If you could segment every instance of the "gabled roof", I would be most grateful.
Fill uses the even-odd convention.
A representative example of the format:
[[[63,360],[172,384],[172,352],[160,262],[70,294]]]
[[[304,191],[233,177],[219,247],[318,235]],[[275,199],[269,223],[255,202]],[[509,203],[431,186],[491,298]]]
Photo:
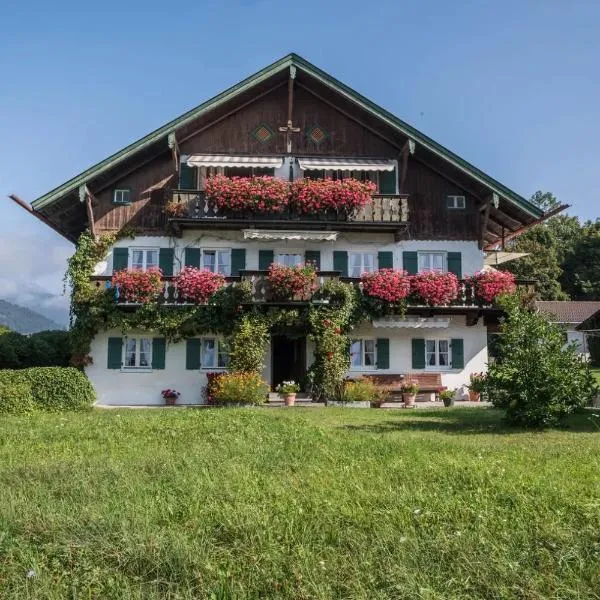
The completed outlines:
[[[600,302],[594,301],[537,301],[536,306],[539,310],[547,315],[553,322],[568,324],[579,324],[585,321],[600,311]]]
[[[364,110],[402,134],[416,141],[421,146],[449,163],[479,183],[500,196],[528,215],[530,220],[539,219],[544,215],[541,209],[430,138],[352,89],[299,56],[293,53],[286,56],[223,92],[112,155],[56,188],[34,200],[31,205],[37,211],[53,203],[71,193],[81,185],[90,181],[139,152],[144,150],[162,140],[166,141],[167,136],[205,113],[234,98],[238,95],[293,66],[317,80],[321,83],[359,106]]]

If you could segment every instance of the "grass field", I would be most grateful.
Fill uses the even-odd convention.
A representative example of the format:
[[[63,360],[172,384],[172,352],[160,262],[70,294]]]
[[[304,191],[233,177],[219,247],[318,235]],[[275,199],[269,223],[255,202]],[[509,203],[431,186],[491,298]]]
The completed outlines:
[[[462,598],[578,599],[600,597],[600,432],[591,411],[573,418],[570,429],[540,433],[505,429],[496,410],[455,408],[442,411],[400,411],[333,409],[252,410],[129,410],[0,419],[0,599],[100,599],[391,598],[447,599]]]

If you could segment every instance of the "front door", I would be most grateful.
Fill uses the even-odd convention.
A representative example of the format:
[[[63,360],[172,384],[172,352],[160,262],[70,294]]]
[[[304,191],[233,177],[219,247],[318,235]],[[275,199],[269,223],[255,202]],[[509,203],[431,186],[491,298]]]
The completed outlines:
[[[286,336],[273,336],[271,345],[272,367],[272,385],[274,390],[281,382],[293,380],[297,383],[302,383],[306,371],[305,367],[306,363],[306,337],[291,338]]]

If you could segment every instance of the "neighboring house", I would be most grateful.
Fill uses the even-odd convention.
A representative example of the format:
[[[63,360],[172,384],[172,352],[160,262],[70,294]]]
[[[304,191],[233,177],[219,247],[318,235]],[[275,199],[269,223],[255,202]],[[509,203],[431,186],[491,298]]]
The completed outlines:
[[[309,259],[317,264],[322,278],[341,277],[354,282],[364,273],[381,268],[404,269],[411,273],[431,270],[452,271],[461,279],[484,268],[485,250],[544,218],[542,210],[450,151],[300,57],[290,54],[32,202],[34,213],[74,243],[88,226],[96,235],[134,227],[136,236],[119,239],[95,272],[100,285],[108,284],[114,270],[160,267],[167,279],[189,264],[223,273],[231,283],[247,279],[254,283],[257,303],[265,303],[256,286],[272,262],[297,265]],[[463,299],[447,307],[409,306],[406,317],[363,322],[355,331],[349,375],[441,373],[442,384],[452,388],[467,384],[470,374],[487,369],[487,326],[496,323],[502,311]],[[169,343],[152,331],[107,331],[98,332],[92,344],[93,363],[85,368],[103,404],[161,404],[160,389],[177,388],[184,403],[201,403],[207,372],[225,369],[228,359],[226,346],[217,334]],[[352,177],[373,182],[377,188],[370,204],[357,214],[278,215],[219,213],[203,193],[206,179],[215,174],[230,176],[271,175],[284,180]],[[312,341],[292,333],[273,337],[266,358],[265,378],[272,386],[285,379],[301,379],[314,359]],[[169,219],[163,212],[167,201],[183,204],[186,211]]]
[[[537,301],[536,306],[542,313],[546,315],[549,321],[561,326],[565,333],[565,343],[575,343],[580,354],[587,356],[589,352],[585,331],[578,330],[581,325],[595,315],[600,311],[600,302],[590,301]]]

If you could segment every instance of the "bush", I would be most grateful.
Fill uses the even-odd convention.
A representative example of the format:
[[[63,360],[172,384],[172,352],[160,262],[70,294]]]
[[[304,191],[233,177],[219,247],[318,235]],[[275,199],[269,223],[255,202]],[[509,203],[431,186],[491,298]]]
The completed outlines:
[[[229,340],[230,356],[230,362],[229,367],[232,371],[261,373],[264,367],[264,360],[266,348],[270,338],[268,321],[258,315],[245,315],[238,322],[235,327],[232,335]]]
[[[24,335],[6,330],[0,333],[0,369],[20,369],[33,367],[54,366],[69,366],[71,353],[70,346],[70,332],[60,330],[52,331],[44,331],[29,335]]]
[[[256,373],[250,372],[234,372],[225,374],[217,379],[215,383],[214,402],[219,405],[228,404],[236,404],[240,403],[257,405],[265,402],[269,387],[267,383]]]
[[[379,402],[383,400],[384,393],[382,391],[372,380],[366,377],[361,377],[354,380],[345,381],[342,399],[345,402],[362,402],[366,401],[371,402]]]
[[[32,393],[31,386],[25,383],[2,383],[0,386],[0,413],[15,414],[24,414],[34,412],[36,407]]]
[[[85,410],[91,407],[95,399],[95,392],[90,382],[82,372],[72,367],[41,367],[18,370],[6,370],[0,371],[0,386],[4,385],[9,387],[19,384],[29,386],[36,408],[44,411],[57,412],[72,410]]]
[[[596,387],[588,364],[580,359],[574,345],[564,346],[563,334],[560,328],[546,321],[544,317],[521,305],[519,299],[514,297],[504,297],[501,302],[507,313],[507,317],[501,325],[500,353],[499,360],[489,367],[487,388],[490,398],[496,406],[505,407],[507,420],[514,424],[531,427],[555,426],[561,424],[569,414],[588,403],[595,393]]]
[[[227,373],[221,372],[210,372],[206,374],[207,378],[207,384],[203,390],[203,394],[206,404],[212,405],[216,404],[215,399],[215,394],[218,387],[218,381]]]

